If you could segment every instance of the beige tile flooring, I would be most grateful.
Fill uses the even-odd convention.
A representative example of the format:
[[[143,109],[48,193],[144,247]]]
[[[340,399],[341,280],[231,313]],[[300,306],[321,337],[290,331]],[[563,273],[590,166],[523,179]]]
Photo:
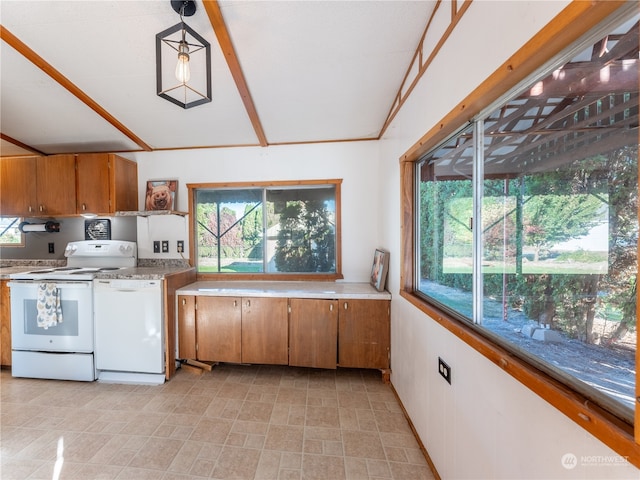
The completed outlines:
[[[0,372],[0,479],[53,479],[58,471],[60,479],[189,479],[202,478],[229,479],[380,479],[413,480],[434,478],[389,385],[384,384],[378,371],[340,369],[336,371],[285,367],[230,365],[219,365],[200,376],[181,370],[168,382],[161,386],[124,385],[12,378],[8,369]]]

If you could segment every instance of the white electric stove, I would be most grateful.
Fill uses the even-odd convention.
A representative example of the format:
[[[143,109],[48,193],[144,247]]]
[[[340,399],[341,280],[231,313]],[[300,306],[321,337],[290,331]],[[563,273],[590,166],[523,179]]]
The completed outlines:
[[[67,260],[67,265],[62,267],[40,268],[30,271],[12,274],[9,279],[18,280],[44,281],[49,280],[72,281],[92,280],[97,273],[131,267],[135,267],[137,263],[137,246],[135,242],[115,240],[90,240],[70,242],[65,249],[65,256]]]
[[[94,358],[94,308],[93,279],[98,272],[137,266],[137,248],[135,242],[112,240],[90,240],[69,243],[66,248],[67,265],[59,268],[40,268],[30,271],[10,275],[12,343],[12,376],[19,377],[93,381],[98,377]],[[51,308],[52,303],[57,304],[57,308]]]

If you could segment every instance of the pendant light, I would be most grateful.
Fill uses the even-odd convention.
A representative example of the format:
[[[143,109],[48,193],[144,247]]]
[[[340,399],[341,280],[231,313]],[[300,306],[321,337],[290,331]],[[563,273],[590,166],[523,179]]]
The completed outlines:
[[[207,41],[184,22],[183,17],[192,16],[196,10],[195,1],[171,0],[171,6],[180,16],[180,22],[156,35],[156,73],[157,95],[169,101],[186,109],[212,101],[211,88],[211,47]]]

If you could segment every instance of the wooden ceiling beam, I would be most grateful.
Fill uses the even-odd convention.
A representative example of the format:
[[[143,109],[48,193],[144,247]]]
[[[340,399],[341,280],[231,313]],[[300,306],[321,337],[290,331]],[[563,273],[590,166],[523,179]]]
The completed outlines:
[[[12,144],[23,149],[39,155],[45,156],[45,153],[35,148],[25,144],[11,137],[0,132],[0,139]]]
[[[145,151],[150,151],[153,149],[88,95],[61,73],[13,34],[5,27],[0,24],[0,37],[4,41],[64,88],[72,94]]]
[[[243,102],[246,110],[258,139],[261,146],[269,146],[256,109],[234,48],[227,29],[217,0],[203,0],[204,6],[218,41]]]

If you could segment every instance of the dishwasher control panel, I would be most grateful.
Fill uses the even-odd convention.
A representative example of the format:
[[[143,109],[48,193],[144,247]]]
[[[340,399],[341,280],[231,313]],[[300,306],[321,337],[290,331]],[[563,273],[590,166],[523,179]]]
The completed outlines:
[[[94,285],[99,288],[125,289],[129,290],[134,289],[142,289],[158,287],[161,285],[161,280],[128,279],[115,279],[111,280],[95,280]]]

